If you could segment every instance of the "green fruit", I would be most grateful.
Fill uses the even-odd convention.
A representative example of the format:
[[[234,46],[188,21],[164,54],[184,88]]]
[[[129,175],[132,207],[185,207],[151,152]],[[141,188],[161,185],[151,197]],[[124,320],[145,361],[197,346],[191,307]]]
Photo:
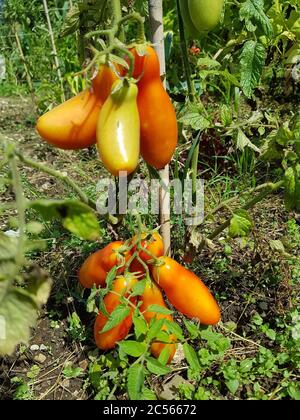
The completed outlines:
[[[224,4],[224,0],[187,0],[186,2],[188,5],[189,15],[194,27],[197,31],[201,32],[205,31],[209,31],[213,29],[217,26],[220,21]]]
[[[188,4],[188,0],[179,0],[180,6],[180,10],[184,24],[185,32],[188,38],[196,39],[200,37],[200,34],[195,27],[192,21],[189,13]]]

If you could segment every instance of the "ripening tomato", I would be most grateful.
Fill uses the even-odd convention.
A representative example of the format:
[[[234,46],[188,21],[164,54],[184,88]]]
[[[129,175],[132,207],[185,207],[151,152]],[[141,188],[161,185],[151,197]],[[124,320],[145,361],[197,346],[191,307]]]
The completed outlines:
[[[147,282],[143,295],[140,298],[141,303],[140,310],[148,324],[152,320],[150,319],[156,318],[157,320],[164,319],[171,321],[174,321],[171,315],[162,314],[147,310],[152,305],[158,305],[164,308],[167,308],[162,294],[160,290],[155,283],[151,282]],[[169,351],[169,356],[168,363],[170,363],[173,358],[176,351],[176,338],[172,333],[169,337],[168,342],[170,344],[159,342],[153,342],[151,345],[151,351],[152,355],[158,358],[163,350],[167,347]],[[165,325],[163,325],[162,330],[163,331],[167,329]]]
[[[134,78],[139,79],[138,84],[138,105],[141,127],[141,154],[144,160],[150,165],[157,169],[161,169],[170,162],[176,148],[178,139],[178,128],[175,110],[169,96],[163,86],[160,76],[160,66],[158,57],[154,49],[150,46],[145,46],[144,51],[144,55],[140,55],[135,48],[130,50],[134,54],[135,60]]]
[[[82,285],[86,288],[92,288],[94,284],[97,287],[104,287],[106,283],[106,278],[108,273],[115,265],[119,265],[121,263],[122,259],[117,251],[124,246],[124,242],[120,241],[116,241],[109,244],[104,248],[90,255],[85,261],[79,271],[79,280]],[[128,252],[123,253],[124,261],[128,261],[130,257],[130,253]],[[122,274],[124,271],[124,267],[120,267],[117,274]]]
[[[164,255],[164,246],[162,238],[158,232],[153,232],[150,237],[146,239],[142,239],[141,245],[155,257],[160,257]],[[145,269],[136,257],[131,264],[130,268],[131,272],[141,273],[145,273]],[[146,263],[148,264],[152,259],[151,255],[146,252],[141,250],[139,253],[139,257]],[[133,244],[137,240],[138,236],[136,234],[132,239]],[[148,234],[142,234],[142,238],[146,238]],[[135,246],[132,251],[135,252],[137,247]]]
[[[205,31],[209,31],[213,29],[217,26],[220,21],[224,4],[224,0],[187,0],[189,13],[190,18],[196,30],[200,32]]]
[[[124,242],[122,241],[114,241],[116,242],[112,242],[106,246],[103,250],[102,257],[102,266],[108,273],[114,266],[118,265],[123,262],[127,262],[132,254],[130,252],[126,250],[122,252],[121,252],[123,247],[124,250]],[[118,271],[118,275],[122,273],[122,269],[124,272],[124,268],[120,268]]]
[[[91,146],[96,143],[96,128],[100,110],[107,98],[113,83],[116,81],[117,77],[108,66],[102,64],[96,77],[93,82],[93,87],[82,92],[65,102],[54,108],[39,118],[36,127],[37,131],[43,139],[52,145],[64,149],[80,149]]]
[[[152,273],[154,279],[157,283],[164,291],[171,304],[179,311],[191,319],[195,318],[205,325],[216,325],[220,320],[221,316],[219,306],[207,287],[204,284],[196,275],[181,265],[171,258],[167,257],[161,257],[160,259],[163,265],[159,266],[154,266]]]
[[[115,176],[119,176],[119,172],[123,171],[129,174],[135,171],[138,164],[140,147],[140,123],[137,105],[137,99],[138,89],[136,85],[126,80],[122,81],[118,80],[113,86],[111,93],[104,105],[100,113],[97,128],[97,136],[98,148],[101,160],[108,171]]]
[[[94,326],[94,336],[97,347],[103,350],[109,350],[115,347],[116,343],[126,338],[132,325],[133,306],[129,306],[129,315],[117,325],[111,329],[101,334],[102,329],[106,325],[108,318],[100,312],[97,317]],[[136,284],[137,280],[134,276],[130,276],[117,278],[114,282],[112,291],[116,293],[109,292],[104,298],[104,304],[109,315],[120,305],[120,296],[128,296],[132,287]],[[132,303],[136,303],[137,297],[131,299]]]

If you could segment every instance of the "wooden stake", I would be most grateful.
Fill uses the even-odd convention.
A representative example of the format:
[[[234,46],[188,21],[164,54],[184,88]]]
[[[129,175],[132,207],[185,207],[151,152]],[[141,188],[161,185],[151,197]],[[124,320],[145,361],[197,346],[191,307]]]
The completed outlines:
[[[31,76],[29,70],[24,53],[22,47],[16,26],[13,30],[14,31],[14,35],[16,40],[17,46],[21,59],[22,60],[26,76],[27,82],[29,89],[34,109],[34,110],[37,115],[37,107],[33,84]]]
[[[58,77],[61,87],[61,101],[64,102],[65,100],[65,96],[63,82],[62,74],[60,68],[56,46],[55,42],[54,35],[48,9],[47,0],[43,0],[44,9],[47,21],[49,33],[51,41],[53,54],[56,68]]]
[[[166,71],[165,58],[164,38],[163,19],[163,4],[162,0],[148,0],[151,32],[151,40],[154,45],[160,61],[161,75],[165,76]],[[169,182],[169,164],[165,168],[159,171],[161,179],[167,188],[160,187],[159,197],[160,209],[160,216],[161,232],[163,239],[166,256],[171,254],[171,244],[170,235],[171,231],[170,220],[170,203]]]

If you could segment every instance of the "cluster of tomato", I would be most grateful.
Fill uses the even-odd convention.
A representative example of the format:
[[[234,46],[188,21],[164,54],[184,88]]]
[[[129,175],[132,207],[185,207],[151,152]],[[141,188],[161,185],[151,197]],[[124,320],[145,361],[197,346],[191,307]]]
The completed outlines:
[[[103,350],[108,350],[114,348],[118,342],[126,338],[133,324],[133,313],[137,304],[141,313],[148,324],[152,319],[173,321],[172,316],[168,314],[153,311],[153,306],[167,308],[162,292],[164,292],[168,300],[176,309],[189,318],[196,320],[205,325],[213,325],[218,323],[220,319],[220,308],[209,290],[197,276],[170,257],[164,256],[164,249],[161,236],[155,231],[138,235],[126,242],[119,241],[111,243],[104,248],[90,255],[83,264],[79,272],[79,281],[85,288],[98,287],[105,287],[107,275],[114,266],[118,268],[116,277],[110,291],[104,296],[104,304],[108,315],[112,313],[120,304],[122,297],[127,297],[130,303],[128,316],[117,325],[107,331],[102,331],[109,319],[103,312],[99,312],[94,325],[94,336],[97,347]],[[158,358],[162,351],[167,348],[170,363],[176,351],[176,337],[171,333],[166,342],[151,342],[151,353]],[[146,285],[141,296],[131,296],[131,290],[140,279],[146,279]],[[167,325],[162,324],[162,331],[167,331]]]
[[[134,66],[132,78],[127,77],[127,69],[116,64],[103,63],[100,67],[96,76],[92,81],[92,87],[88,89],[48,112],[38,119],[36,128],[43,139],[54,146],[65,149],[79,149],[91,146],[97,142],[100,157],[104,165],[110,173],[117,177],[121,171],[131,174],[138,165],[140,153],[145,161],[156,169],[160,169],[170,162],[177,145],[178,133],[176,114],[173,106],[160,78],[160,65],[158,57],[154,49],[149,45],[143,45],[127,50],[134,56]]]

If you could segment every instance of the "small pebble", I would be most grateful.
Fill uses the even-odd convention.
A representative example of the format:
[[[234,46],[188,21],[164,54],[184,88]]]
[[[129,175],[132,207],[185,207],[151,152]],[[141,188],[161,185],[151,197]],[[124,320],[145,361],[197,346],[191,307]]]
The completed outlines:
[[[40,350],[43,351],[47,351],[48,349],[48,347],[43,344],[40,345]]]
[[[31,345],[30,350],[33,351],[38,351],[40,349],[39,345],[33,344],[35,345]]]
[[[40,354],[34,357],[34,359],[36,362],[43,363],[46,361],[46,356],[44,354],[40,353]]]

